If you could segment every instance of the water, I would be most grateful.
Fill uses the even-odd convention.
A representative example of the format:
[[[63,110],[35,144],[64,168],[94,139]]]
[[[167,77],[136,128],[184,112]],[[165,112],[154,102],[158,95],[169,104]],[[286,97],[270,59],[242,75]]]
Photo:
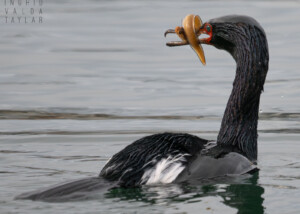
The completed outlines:
[[[73,0],[57,1],[44,1],[43,24],[4,23],[4,5],[1,1],[0,98],[0,177],[0,205],[1,213],[198,213],[299,213],[300,183],[300,125],[299,51],[300,45],[300,1],[179,1],[84,1]],[[260,107],[258,164],[261,170],[255,176],[244,176],[234,179],[208,182],[202,185],[169,185],[144,187],[140,189],[109,191],[92,200],[63,203],[51,203],[14,200],[15,196],[21,193],[65,181],[97,175],[109,157],[136,139],[148,134],[165,131],[188,132],[209,139],[216,139],[225,105],[231,90],[235,66],[233,59],[227,53],[208,46],[204,47],[208,65],[203,67],[190,47],[169,48],[165,46],[166,41],[177,40],[176,36],[164,38],[163,34],[165,30],[181,24],[181,19],[188,13],[199,14],[203,20],[229,14],[245,14],[255,17],[265,29],[269,41],[270,57],[270,67]]]

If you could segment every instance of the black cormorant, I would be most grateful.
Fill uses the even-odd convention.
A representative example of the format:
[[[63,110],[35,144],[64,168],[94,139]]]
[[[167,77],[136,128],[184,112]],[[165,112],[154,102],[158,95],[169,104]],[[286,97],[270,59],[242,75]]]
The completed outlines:
[[[96,189],[106,185],[110,186],[133,187],[150,184],[179,182],[191,180],[215,178],[220,176],[239,175],[257,170],[257,128],[260,97],[264,84],[268,69],[269,56],[267,39],[264,30],[257,21],[247,16],[231,15],[210,20],[202,25],[197,29],[196,35],[207,34],[207,38],[197,39],[197,43],[211,45],[219,49],[223,49],[230,53],[236,62],[236,73],[232,89],[222,121],[220,130],[216,141],[210,141],[185,133],[162,133],[144,137],[134,142],[113,156],[106,164],[101,171],[99,177],[85,179],[57,186],[53,188],[23,194],[16,198],[39,200],[45,200],[72,194],[77,191]],[[175,46],[189,44],[193,41],[186,41],[185,28],[180,32],[173,30],[169,30],[165,33],[177,33],[183,41],[179,42],[170,42],[166,45]],[[205,64],[205,59],[199,51],[198,56]]]

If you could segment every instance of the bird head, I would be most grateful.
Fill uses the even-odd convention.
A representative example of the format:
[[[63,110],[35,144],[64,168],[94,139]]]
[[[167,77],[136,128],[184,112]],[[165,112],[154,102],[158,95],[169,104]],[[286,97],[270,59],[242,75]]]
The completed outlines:
[[[205,64],[205,60],[204,53],[202,49],[201,44],[211,45],[219,49],[227,50],[236,60],[236,52],[237,48],[242,47],[247,49],[252,39],[260,38],[261,36],[265,38],[265,34],[263,29],[257,21],[251,17],[238,15],[233,15],[225,16],[209,20],[200,26],[195,25],[197,19],[201,20],[196,23],[202,23],[200,16],[188,15],[183,21],[183,27],[176,27],[175,30],[166,30],[165,35],[169,33],[176,33],[180,37],[182,41],[172,42],[168,42],[166,46],[178,46],[190,44],[190,45],[195,51],[203,64]],[[198,37],[203,34],[207,34],[207,38],[200,38]],[[249,28],[255,29],[256,32],[254,33],[253,32],[249,33]],[[185,23],[189,21],[189,22],[193,23],[188,25]],[[187,18],[191,16],[195,19]],[[186,28],[190,25],[194,27]],[[255,33],[257,34],[257,37],[255,37]],[[196,51],[198,48],[198,52]]]

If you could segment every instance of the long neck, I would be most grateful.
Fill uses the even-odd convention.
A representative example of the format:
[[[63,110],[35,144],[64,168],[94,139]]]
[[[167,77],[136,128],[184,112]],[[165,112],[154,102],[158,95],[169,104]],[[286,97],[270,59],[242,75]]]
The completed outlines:
[[[267,42],[265,36],[260,37],[251,42],[243,37],[237,40],[240,43],[235,46],[235,50],[232,54],[237,63],[236,74],[233,84],[233,88],[223,117],[221,126],[217,141],[222,145],[230,145],[236,147],[248,158],[253,161],[256,161],[257,157],[257,136],[258,138],[257,130],[259,107],[260,98],[268,68],[268,51]]]

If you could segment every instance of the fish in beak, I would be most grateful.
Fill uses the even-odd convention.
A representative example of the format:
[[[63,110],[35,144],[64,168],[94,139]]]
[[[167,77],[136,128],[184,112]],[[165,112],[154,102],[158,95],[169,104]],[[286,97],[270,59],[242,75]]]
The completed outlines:
[[[201,28],[203,24],[201,19],[198,15],[188,14],[184,19],[182,23],[182,27],[177,26],[174,30],[172,29],[167,30],[164,35],[166,36],[167,34],[172,33],[176,33],[181,40],[182,41],[177,41],[169,42],[165,45],[170,46],[180,46],[189,44],[191,47],[195,52],[202,63],[204,66],[206,63],[205,57],[203,49],[201,45],[201,42],[198,37],[200,36],[201,32]]]

